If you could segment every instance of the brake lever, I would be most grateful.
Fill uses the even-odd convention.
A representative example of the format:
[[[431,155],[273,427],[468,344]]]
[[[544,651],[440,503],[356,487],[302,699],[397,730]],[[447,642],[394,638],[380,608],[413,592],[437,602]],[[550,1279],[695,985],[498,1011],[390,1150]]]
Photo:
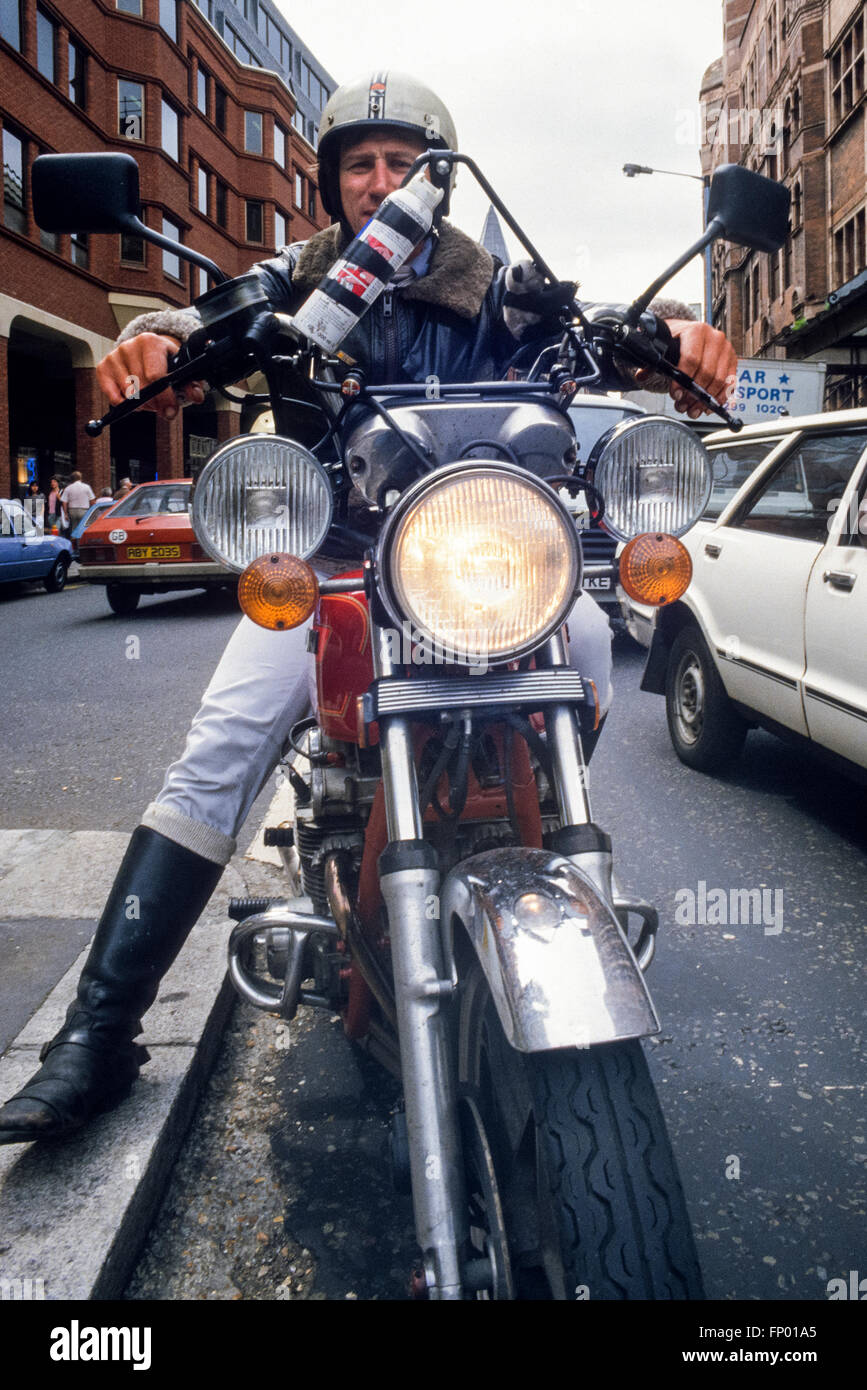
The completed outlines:
[[[607,324],[608,328],[612,333],[617,348],[642,366],[652,368],[681,386],[723,420],[734,433],[743,429],[744,421],[734,416],[702,387],[667,359],[655,345],[639,330],[626,324]]]

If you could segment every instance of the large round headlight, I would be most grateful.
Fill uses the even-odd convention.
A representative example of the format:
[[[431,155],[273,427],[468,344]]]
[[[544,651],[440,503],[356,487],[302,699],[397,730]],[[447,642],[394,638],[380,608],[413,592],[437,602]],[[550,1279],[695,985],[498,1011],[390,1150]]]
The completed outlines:
[[[645,532],[666,532],[679,537],[698,519],[709,498],[712,484],[712,471],[709,456],[693,430],[687,425],[661,417],[648,416],[621,422],[598,441],[589,458],[588,470],[594,485],[604,499],[604,525],[620,541]]]
[[[408,622],[447,659],[466,663],[507,661],[534,649],[564,621],[581,581],[581,558],[574,523],[560,500],[547,485],[515,466],[474,460],[446,466],[422,479],[400,499],[380,537],[378,568],[386,606],[397,623]]]
[[[257,434],[234,438],[210,458],[197,483],[193,494],[192,525],[198,539],[210,557],[240,573],[249,563],[268,551],[287,552],[305,560],[317,552],[329,531],[333,507],[331,486],[324,468],[309,451],[287,438]]]

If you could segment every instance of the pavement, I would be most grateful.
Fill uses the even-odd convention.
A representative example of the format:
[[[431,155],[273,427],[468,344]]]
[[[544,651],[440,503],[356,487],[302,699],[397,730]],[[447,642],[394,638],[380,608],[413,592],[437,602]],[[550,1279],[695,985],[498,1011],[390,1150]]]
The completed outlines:
[[[35,1298],[60,1301],[120,1298],[134,1266],[217,1053],[234,994],[226,976],[227,909],[230,897],[286,894],[286,880],[276,851],[262,848],[262,827],[247,851],[234,855],[204,913],[163,983],[140,1038],[152,1056],[127,1100],[65,1140],[0,1147],[0,1298]],[[0,933],[4,942],[4,1001],[0,1014],[0,1103],[11,1097],[37,1069],[40,1045],[58,1030],[74,993],[90,940],[129,838],[125,833],[22,829],[0,831]],[[285,818],[278,794],[276,811],[264,823]]]

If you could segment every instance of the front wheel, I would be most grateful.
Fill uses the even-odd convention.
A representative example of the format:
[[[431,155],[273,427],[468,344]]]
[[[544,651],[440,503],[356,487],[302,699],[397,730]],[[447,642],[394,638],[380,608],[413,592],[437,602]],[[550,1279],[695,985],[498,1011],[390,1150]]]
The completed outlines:
[[[703,637],[696,626],[689,625],[678,633],[671,647],[666,682],[666,710],[670,736],[677,755],[688,767],[708,773],[723,770],[739,757],[747,732],[747,724],[733,708]]]
[[[141,595],[140,590],[132,586],[120,584],[107,584],[106,589],[106,596],[109,606],[116,615],[126,615],[131,613],[137,608]]]
[[[463,989],[459,1026],[459,1076],[464,1107],[464,1143],[472,1241],[477,1257],[490,1259],[495,1277],[487,1296],[561,1300],[702,1299],[703,1289],[690,1223],[665,1124],[641,1045],[637,1040],[537,1054],[518,1054],[507,1041],[480,965],[472,964]]]

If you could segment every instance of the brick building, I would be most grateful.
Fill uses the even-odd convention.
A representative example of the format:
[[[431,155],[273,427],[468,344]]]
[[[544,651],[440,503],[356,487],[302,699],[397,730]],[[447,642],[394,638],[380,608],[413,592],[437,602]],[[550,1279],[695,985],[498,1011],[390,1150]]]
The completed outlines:
[[[865,204],[867,200],[867,135],[865,131],[865,7],[862,0],[724,0],[724,56],[707,70],[700,93],[704,118],[702,162],[706,174],[722,163],[737,162],[786,183],[792,195],[790,236],[781,251],[770,256],[717,242],[713,251],[713,321],[729,334],[740,355],[820,360],[828,363],[826,406],[832,409],[867,403],[867,247],[865,243]]]
[[[47,235],[34,224],[29,169],[40,152],[119,151],[135,154],[140,171],[143,220],[147,225],[204,253],[233,276],[292,240],[302,240],[327,223],[318,198],[314,149],[320,111],[335,84],[270,3],[223,5],[207,0],[4,0],[0,0],[0,137],[3,149],[3,193],[0,229],[0,495],[16,495],[33,475],[45,487],[51,475],[80,470],[96,491],[126,474],[137,480],[187,474],[190,458],[239,431],[239,408],[214,395],[166,424],[143,410],[94,441],[83,434],[83,423],[106,409],[92,369],[130,319],[147,310],[183,305],[207,287],[203,271],[135,237]],[[239,49],[245,8],[265,35],[264,44],[254,31],[250,48]]]

